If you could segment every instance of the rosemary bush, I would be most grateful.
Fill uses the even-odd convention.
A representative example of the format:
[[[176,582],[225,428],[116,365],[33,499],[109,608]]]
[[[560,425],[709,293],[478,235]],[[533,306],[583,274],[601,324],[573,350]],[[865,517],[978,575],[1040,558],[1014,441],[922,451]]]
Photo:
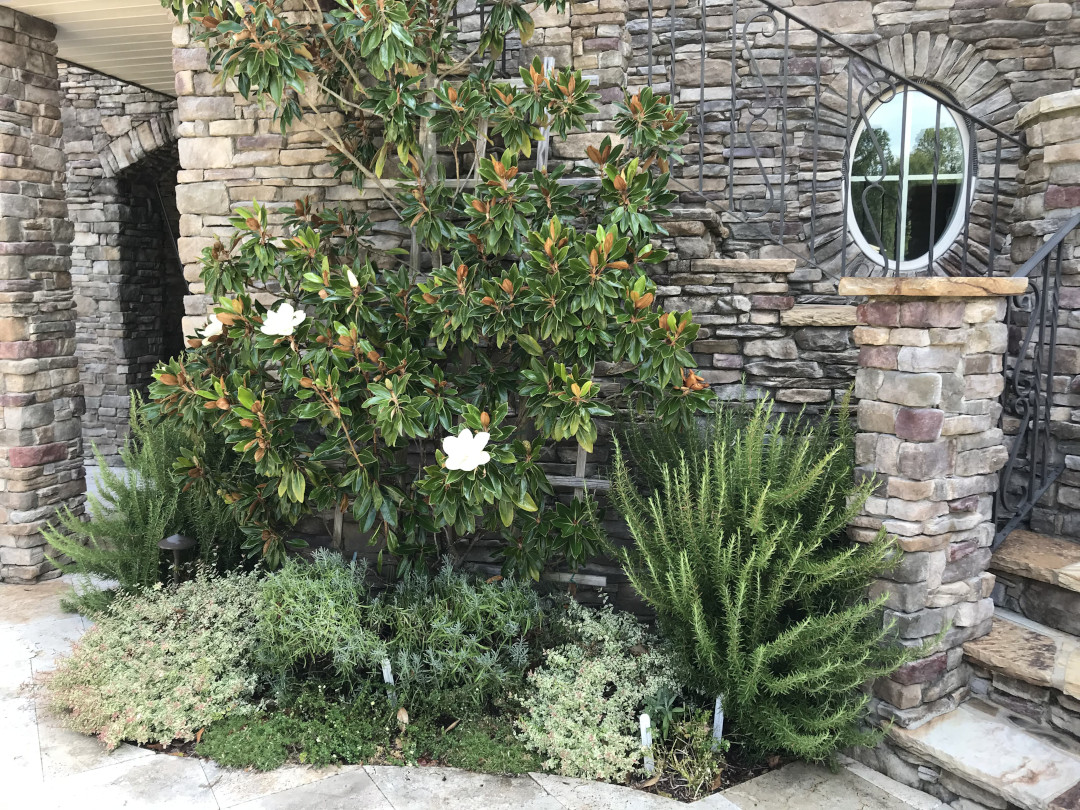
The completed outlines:
[[[289,693],[301,679],[321,683],[346,694],[361,687],[382,684],[382,661],[391,661],[397,699],[411,710],[423,706],[481,707],[505,697],[509,690],[519,684],[531,658],[530,634],[540,626],[543,617],[540,599],[530,586],[509,580],[486,582],[453,570],[447,562],[435,576],[409,572],[386,591],[376,594],[366,580],[367,570],[363,563],[348,563],[332,552],[318,551],[310,563],[292,558],[264,580],[258,604],[259,661],[271,677],[279,693]]]
[[[775,415],[769,402],[762,402],[752,409],[722,408],[704,436],[687,439],[693,452],[680,452],[678,443],[649,443],[656,430],[649,427],[617,448],[613,482],[614,501],[628,525],[635,543],[620,553],[631,582],[656,611],[666,636],[675,645],[691,684],[708,695],[723,695],[726,713],[739,740],[754,754],[785,753],[812,760],[824,759],[843,747],[874,741],[862,726],[868,697],[859,687],[876,677],[890,673],[914,653],[890,644],[890,629],[882,620],[881,601],[864,599],[870,582],[889,567],[893,546],[882,538],[866,545],[847,541],[844,530],[872,491],[872,482],[854,485],[848,404],[814,422]]]
[[[49,558],[65,572],[96,575],[117,582],[121,590],[132,591],[154,585],[167,573],[158,541],[179,532],[196,538],[201,564],[225,571],[239,564],[243,559],[240,548],[241,534],[232,511],[204,480],[193,478],[179,486],[174,479],[174,465],[192,439],[179,423],[146,418],[139,395],[132,393],[130,402],[129,435],[120,451],[123,471],[110,470],[98,448],[93,448],[99,468],[99,494],[88,497],[89,521],[64,509],[43,533],[55,555]],[[104,600],[91,589],[85,590],[71,600],[73,607],[84,609],[103,606]]]

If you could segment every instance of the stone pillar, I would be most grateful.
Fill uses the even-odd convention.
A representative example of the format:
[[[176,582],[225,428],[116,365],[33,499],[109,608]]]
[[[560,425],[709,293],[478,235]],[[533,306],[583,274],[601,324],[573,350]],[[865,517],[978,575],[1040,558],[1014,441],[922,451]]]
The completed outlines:
[[[969,678],[961,644],[990,631],[994,606],[990,596],[995,578],[987,572],[993,535],[992,500],[1007,453],[998,423],[1007,332],[1003,321],[1007,296],[1023,292],[1028,281],[1009,278],[844,278],[839,285],[840,294],[865,296],[853,334],[860,353],[855,389],[858,401],[857,466],[860,476],[875,476],[878,486],[850,530],[855,540],[871,540],[882,527],[895,539],[899,549],[895,567],[871,587],[871,597],[886,595],[885,621],[894,624],[899,644],[916,647],[945,631],[928,655],[874,685],[876,712],[882,718],[910,728],[956,707],[967,695]]]
[[[1021,157],[1017,178],[1018,194],[1013,213],[1012,260],[1019,268],[1069,219],[1080,212],[1080,88],[1041,97],[1018,111],[1017,126],[1025,135],[1029,150]],[[1080,324],[1080,233],[1075,231],[1066,239],[1062,257],[1058,321],[1059,327],[1054,357],[1053,406],[1051,413],[1051,466],[1065,468],[1031,513],[1029,526],[1035,531],[1057,535],[1080,536],[1080,337],[1075,330]],[[1027,314],[1017,313],[1011,351],[1020,345],[1021,329]],[[1007,434],[1015,433],[1019,425],[1015,415],[1007,413],[1002,423]]]
[[[79,417],[82,407],[75,347],[75,313],[69,271],[72,228],[67,219],[64,185],[65,159],[61,144],[60,93],[54,43],[55,29],[51,24],[0,6],[0,409],[0,580],[29,581],[55,573],[46,558],[40,530],[62,505],[82,510],[84,483]]]

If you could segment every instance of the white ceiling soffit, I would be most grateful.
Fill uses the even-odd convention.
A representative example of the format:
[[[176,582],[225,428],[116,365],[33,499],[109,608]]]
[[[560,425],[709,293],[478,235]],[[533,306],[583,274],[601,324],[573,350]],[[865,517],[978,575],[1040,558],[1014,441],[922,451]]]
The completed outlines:
[[[56,24],[58,52],[60,58],[169,95],[175,95],[171,37],[174,17],[156,0],[0,0],[1,4]]]

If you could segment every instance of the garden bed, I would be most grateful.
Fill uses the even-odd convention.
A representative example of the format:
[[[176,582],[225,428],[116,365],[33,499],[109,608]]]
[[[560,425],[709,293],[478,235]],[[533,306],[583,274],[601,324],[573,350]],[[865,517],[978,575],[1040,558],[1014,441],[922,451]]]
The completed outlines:
[[[467,720],[443,718],[433,726],[425,724],[423,731],[402,732],[369,741],[376,753],[362,758],[334,758],[312,762],[299,751],[294,743],[280,741],[281,749],[287,756],[279,764],[348,765],[371,765],[447,767],[506,776],[517,776],[541,770],[540,759],[524,749],[505,718],[486,717]],[[626,783],[629,787],[663,797],[686,802],[692,802],[743,783],[782,767],[790,760],[772,756],[764,762],[750,761],[736,744],[728,750],[722,772],[705,793],[695,793],[689,789],[685,778],[671,769],[650,777],[633,778]],[[229,753],[243,749],[250,738],[243,734],[244,726],[266,724],[266,718],[258,717],[218,734],[226,739],[203,745],[201,731],[198,740],[177,741],[168,744],[150,743],[140,746],[149,750],[174,756],[202,758],[226,766],[230,764]],[[263,745],[275,746],[274,734],[262,736]],[[227,738],[231,734],[241,736],[231,745]],[[215,757],[215,751],[224,752],[224,763]],[[262,762],[268,765],[278,760],[272,757]],[[248,749],[249,758],[257,758]],[[234,766],[242,763],[232,760]]]

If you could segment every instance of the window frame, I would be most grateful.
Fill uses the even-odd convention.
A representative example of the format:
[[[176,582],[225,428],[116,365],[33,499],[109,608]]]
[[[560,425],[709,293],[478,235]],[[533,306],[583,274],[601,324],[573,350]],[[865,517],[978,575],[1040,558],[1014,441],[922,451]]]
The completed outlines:
[[[845,156],[843,191],[846,212],[846,227],[853,240],[865,256],[880,267],[896,268],[898,273],[911,273],[927,268],[931,256],[937,261],[960,236],[969,217],[974,198],[977,155],[973,154],[971,132],[962,117],[940,101],[939,93],[914,84],[906,84],[899,88],[889,88],[875,98],[857,125]],[[912,105],[907,104],[903,113],[903,148],[901,158],[901,174],[884,174],[880,176],[852,175],[853,157],[858,144],[874,114],[881,106],[896,101],[903,104],[902,97],[909,92],[919,93],[937,103],[938,113],[949,116],[959,133],[964,164],[961,173],[937,173],[937,179],[960,179],[958,202],[946,226],[935,238],[930,251],[914,259],[891,259],[868,241],[856,218],[856,206],[862,204],[861,196],[853,192],[853,182],[883,183],[898,182],[903,177],[898,204],[901,214],[898,247],[906,247],[907,206],[909,198],[909,187],[912,182],[922,180],[933,182],[934,174],[912,175],[908,173],[912,151]]]

